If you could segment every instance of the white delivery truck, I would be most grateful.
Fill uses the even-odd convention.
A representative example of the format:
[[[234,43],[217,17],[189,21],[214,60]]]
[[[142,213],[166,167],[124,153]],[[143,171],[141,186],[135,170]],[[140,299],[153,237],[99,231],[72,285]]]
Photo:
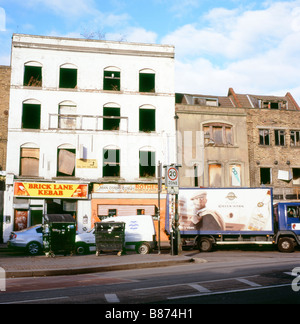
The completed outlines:
[[[125,250],[134,250],[140,254],[146,254],[150,253],[152,249],[156,248],[157,243],[156,238],[156,234],[152,215],[135,215],[131,216],[119,216],[107,218],[101,222],[125,222]],[[95,229],[93,229],[88,232],[76,235],[76,250],[78,254],[83,254],[89,251],[96,251],[95,233]]]

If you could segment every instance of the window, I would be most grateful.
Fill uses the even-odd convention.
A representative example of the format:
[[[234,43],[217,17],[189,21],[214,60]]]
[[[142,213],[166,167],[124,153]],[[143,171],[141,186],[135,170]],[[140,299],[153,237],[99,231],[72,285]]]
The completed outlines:
[[[39,63],[31,62],[29,62],[27,66],[27,63],[24,68],[24,77],[23,84],[24,86],[37,87],[41,87],[42,85],[42,68],[43,67],[39,66]]]
[[[75,166],[76,154],[76,150],[67,145],[64,145],[58,148],[58,150],[57,159],[58,157],[57,165],[58,167],[57,172],[57,176],[75,176]]]
[[[140,71],[139,76],[139,92],[143,92],[154,93],[155,91],[155,72],[149,69],[145,69],[145,70]]]
[[[300,185],[300,168],[294,168],[292,169],[293,175],[293,184],[296,185]]]
[[[240,187],[241,185],[241,165],[232,165],[230,166],[231,182],[230,181],[232,187],[233,186]]]
[[[286,206],[287,214],[288,218],[299,218],[300,216],[300,210],[299,206],[289,205]]]
[[[262,145],[270,145],[270,131],[267,129],[262,129],[260,130],[259,131],[259,144]]]
[[[77,108],[76,104],[72,102],[66,101],[59,105],[59,107],[58,128],[65,129],[76,129],[76,116],[73,116],[76,114]]]
[[[107,118],[104,118],[103,121],[103,130],[119,130],[120,126],[120,118],[116,118],[119,117],[120,117],[120,108],[112,107],[104,107],[103,110],[103,116]]]
[[[260,184],[262,185],[266,185],[271,184],[271,168],[260,168]]]
[[[274,131],[275,133],[275,145],[278,146],[285,146],[285,131],[283,130],[276,130]]]
[[[39,158],[40,152],[39,148],[32,147],[36,145],[26,145],[21,147],[20,158],[20,176],[32,176],[36,177],[39,176]]]
[[[121,74],[120,71],[113,69],[113,70],[108,68],[104,70],[103,89],[104,90],[116,91],[120,91],[120,78]]]
[[[296,147],[300,146],[300,131],[296,131],[292,130],[290,133],[290,144],[292,147]]]
[[[77,70],[73,65],[65,64],[60,69],[60,75],[59,84],[59,88],[64,88],[73,89],[77,88]]]
[[[23,103],[22,120],[22,128],[25,129],[40,129],[41,106],[40,104],[32,103],[30,102],[32,101],[27,101]]]
[[[155,123],[156,125],[155,118],[155,109],[147,108],[140,108],[139,111],[139,131],[144,132],[153,132],[156,130]]]
[[[219,164],[210,164],[209,167],[209,186],[214,187],[221,187],[222,185],[222,166]]]
[[[145,215],[145,209],[137,209],[137,215]]]
[[[120,177],[120,150],[118,149],[104,149],[103,152],[103,177]]]
[[[216,124],[208,124],[204,125],[203,129],[204,133],[209,134],[210,136],[210,140],[213,140],[216,145],[233,145],[233,129],[231,125],[224,124],[220,123]]]
[[[155,151],[147,151],[141,150],[139,153],[139,177],[155,177],[156,161]]]

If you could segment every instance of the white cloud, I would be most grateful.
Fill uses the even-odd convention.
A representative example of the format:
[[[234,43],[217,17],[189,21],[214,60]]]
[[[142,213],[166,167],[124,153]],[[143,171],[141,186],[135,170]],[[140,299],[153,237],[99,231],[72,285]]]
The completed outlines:
[[[138,28],[130,27],[125,29],[122,33],[110,33],[106,34],[106,39],[108,40],[112,40],[121,41],[119,40],[130,42],[137,42],[148,43],[152,44],[157,42],[157,34],[153,32],[145,30],[144,28]]]
[[[176,45],[176,91],[212,94],[226,94],[229,87],[233,87],[238,92],[265,94],[285,94],[291,87],[297,91],[296,95],[292,93],[300,104],[300,90],[293,85],[298,83],[300,72],[299,58],[300,54],[300,0],[295,1],[270,3],[260,10],[249,10],[216,8],[204,15],[198,23],[185,25],[166,36],[161,42]],[[276,91],[285,91],[284,93],[280,93]]]

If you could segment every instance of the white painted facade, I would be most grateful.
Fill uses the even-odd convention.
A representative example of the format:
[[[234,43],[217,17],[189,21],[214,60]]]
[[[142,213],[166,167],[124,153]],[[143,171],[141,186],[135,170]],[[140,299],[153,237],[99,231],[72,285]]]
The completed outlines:
[[[156,166],[159,160],[165,164],[176,162],[174,72],[174,46],[156,45],[48,37],[14,34],[12,40],[11,69],[11,85],[8,130],[7,161],[7,182],[4,206],[4,242],[8,239],[9,234],[14,226],[14,209],[22,207],[25,209],[35,205],[42,205],[45,213],[45,199],[27,199],[27,202],[14,197],[13,189],[14,181],[33,182],[78,183],[98,183],[109,182],[110,178],[103,177],[103,149],[120,149],[120,173],[113,183],[140,183],[155,182],[155,179],[141,178],[139,172],[139,151],[155,152]],[[76,153],[76,160],[92,160],[96,162],[96,167],[89,168],[75,167],[75,175],[68,177],[61,177],[57,175],[58,148],[73,148]],[[39,149],[38,177],[20,176],[21,147]],[[22,126],[23,104],[40,104],[40,128],[31,130]],[[120,125],[118,130],[103,130],[103,121],[104,107],[116,107],[120,109]],[[42,67],[42,87],[23,86],[25,65]],[[77,87],[73,89],[59,88],[59,73],[61,67],[77,69]],[[155,110],[155,131],[145,132],[139,130],[139,114],[140,108]],[[60,105],[74,105],[73,118],[74,125],[72,129],[61,129],[58,125]],[[104,70],[120,72],[120,91],[103,90]],[[79,229],[89,227],[89,220],[83,225],[83,217],[91,215],[90,199],[77,201],[77,220]],[[139,92],[139,71],[155,74],[155,92]],[[27,225],[30,226],[30,217]]]

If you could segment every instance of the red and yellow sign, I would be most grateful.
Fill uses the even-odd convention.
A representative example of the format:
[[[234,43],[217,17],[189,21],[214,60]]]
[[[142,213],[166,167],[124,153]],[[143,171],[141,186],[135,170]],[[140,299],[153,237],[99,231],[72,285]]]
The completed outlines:
[[[14,196],[21,197],[25,197],[48,198],[63,198],[84,199],[88,198],[88,184],[74,184],[52,183],[44,183],[18,182],[14,182]]]

